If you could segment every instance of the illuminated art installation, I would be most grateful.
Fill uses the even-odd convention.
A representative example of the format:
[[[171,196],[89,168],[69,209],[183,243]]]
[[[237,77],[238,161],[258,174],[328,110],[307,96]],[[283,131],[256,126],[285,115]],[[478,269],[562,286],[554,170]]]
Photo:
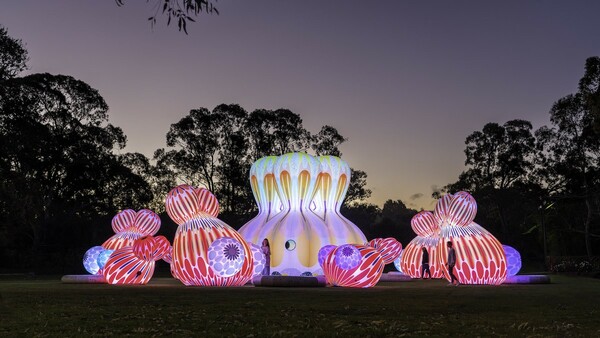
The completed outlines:
[[[429,250],[429,258],[430,269],[433,278],[444,277],[449,280],[449,276],[446,261],[448,251],[447,242],[451,241],[456,252],[457,262],[454,268],[454,272],[461,284],[501,284],[507,276],[507,261],[501,244],[493,235],[473,221],[477,211],[477,205],[474,198],[467,192],[462,191],[453,195],[448,194],[439,199],[433,212],[423,211],[414,216],[410,223],[417,236],[404,249],[401,262],[403,272],[413,277],[420,277],[421,271],[422,246]]]
[[[398,272],[403,273],[403,271],[401,265],[402,256],[402,252],[401,252],[398,258],[393,262],[395,267]]]
[[[271,156],[260,159],[253,164],[250,171],[251,187],[259,209],[259,214],[238,231],[248,242],[261,243],[264,238],[269,239],[271,251],[271,270],[273,275],[314,275],[322,272],[318,259],[319,250],[325,245],[364,244],[367,240],[358,227],[341,215],[340,210],[350,182],[350,168],[345,162],[334,156],[314,157],[304,153],[290,153],[277,157]]]
[[[93,275],[98,274],[100,269],[98,262],[98,258],[99,254],[105,250],[102,246],[94,246],[87,251],[84,255],[83,264],[87,272]]]
[[[507,266],[507,277],[513,276],[517,275],[520,270],[522,266],[520,253],[514,248],[510,246],[506,245],[502,245],[506,256]]]
[[[109,257],[101,272],[109,284],[147,284],[153,275],[155,267],[155,261],[162,259],[169,249],[170,245],[168,240],[163,236],[147,236],[134,241],[133,245],[123,247],[114,251]]]
[[[437,249],[440,259],[446,260],[447,254],[447,241],[452,241],[457,257],[457,261],[454,271],[461,284],[489,284],[498,285],[503,283],[506,278],[507,271],[505,254],[501,244],[493,235],[473,221],[477,210],[477,205],[473,197],[468,192],[459,192],[445,199],[441,207],[434,210],[434,216],[441,222],[440,233],[440,239]],[[441,265],[446,279],[450,280],[446,265]]]
[[[422,248],[425,247],[429,255],[429,266],[432,278],[442,278],[443,274],[440,266],[441,262],[437,248],[440,239],[439,236],[440,231],[438,221],[435,219],[434,214],[428,211],[422,211],[411,218],[411,226],[413,230],[417,235],[403,250],[401,264],[401,271],[413,278],[421,278],[421,273],[422,259],[423,253]]]
[[[143,209],[137,212],[131,209],[127,209],[120,212],[113,217],[111,224],[115,234],[107,240],[100,246],[94,247],[85,252],[83,265],[90,274],[102,274],[102,268],[114,250],[133,245],[134,241],[145,236],[152,236],[159,230],[161,222],[159,217],[152,210]]]
[[[368,242],[368,246],[371,246],[379,251],[384,261],[384,265],[392,263],[399,257],[402,251],[402,244],[394,238],[376,238]]]
[[[151,210],[143,209],[137,212],[131,209],[127,209],[120,212],[112,218],[112,228],[115,234],[101,245],[106,249],[116,250],[126,246],[132,246],[134,241],[145,236],[152,236],[156,234],[160,227],[161,223],[159,216]]]
[[[240,286],[246,284],[251,278],[253,274],[253,256],[250,245],[232,228],[216,217],[219,211],[219,205],[215,196],[208,190],[187,185],[180,185],[169,192],[166,199],[166,210],[171,219],[179,225],[173,242],[171,270],[173,275],[186,285],[207,286]]]
[[[262,251],[261,247],[255,244],[251,243],[250,242],[253,259],[253,277],[261,276],[266,264],[266,258]]]
[[[334,248],[329,253],[323,262],[323,271],[328,284],[335,286],[362,288],[366,288],[374,286],[380,279],[383,272],[384,265],[384,261],[379,251],[371,246],[349,244],[345,244]]]

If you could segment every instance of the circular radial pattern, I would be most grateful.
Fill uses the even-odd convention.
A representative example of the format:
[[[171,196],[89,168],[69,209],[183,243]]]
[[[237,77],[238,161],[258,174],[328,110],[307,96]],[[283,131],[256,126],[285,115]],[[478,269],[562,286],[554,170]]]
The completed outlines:
[[[83,263],[84,267],[89,273],[94,275],[99,273],[100,268],[98,265],[97,261],[98,255],[105,249],[101,246],[95,246],[86,251],[84,255]]]
[[[350,244],[346,244],[339,247],[335,254],[335,264],[342,269],[346,270],[350,270],[357,267],[360,263],[362,257],[360,252],[354,245]]]
[[[326,245],[321,248],[318,253],[318,262],[321,267],[323,266],[323,263],[327,257],[337,246],[333,245]]]
[[[221,237],[223,238],[216,239],[210,246],[208,250],[208,257],[209,265],[216,274],[222,277],[230,277],[236,274],[242,267],[245,260],[244,248],[241,243],[235,239],[228,237]]]
[[[110,256],[114,251],[115,250],[105,249],[97,255],[97,262],[98,266],[100,269],[104,268],[104,267]]]

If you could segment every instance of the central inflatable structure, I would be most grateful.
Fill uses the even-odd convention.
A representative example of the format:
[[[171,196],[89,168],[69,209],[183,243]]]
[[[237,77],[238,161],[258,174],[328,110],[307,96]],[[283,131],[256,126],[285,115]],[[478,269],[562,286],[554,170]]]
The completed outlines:
[[[316,157],[303,153],[288,153],[278,157],[272,156],[261,158],[253,164],[250,170],[250,182],[259,211],[258,215],[240,228],[239,232],[247,242],[260,244],[265,238],[269,239],[271,250],[271,273],[292,276],[323,274],[318,258],[319,250],[328,245],[354,244],[363,245],[368,241],[359,228],[339,213],[350,183],[351,171],[347,163],[335,156],[324,156]]]

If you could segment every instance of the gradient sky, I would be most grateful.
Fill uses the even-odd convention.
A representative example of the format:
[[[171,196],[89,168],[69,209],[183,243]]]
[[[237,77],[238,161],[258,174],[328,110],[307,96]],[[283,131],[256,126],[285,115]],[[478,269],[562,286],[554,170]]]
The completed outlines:
[[[110,122],[122,128],[129,139],[126,151],[139,151],[151,157],[154,150],[165,146],[165,135],[171,125],[197,107],[213,108],[220,103],[238,103],[247,110],[288,108],[302,117],[306,128],[315,133],[326,123],[335,127],[350,140],[341,147],[344,158],[352,167],[366,171],[373,194],[370,201],[381,206],[386,199],[401,199],[414,208],[433,209],[432,189],[455,181],[464,167],[465,136],[491,122],[503,123],[516,118],[531,120],[536,128],[549,122],[547,113],[555,100],[576,90],[587,57],[600,55],[600,1],[374,1],[244,1],[218,0],[219,16],[200,16],[195,24],[188,25],[189,36],[177,31],[176,27],[166,27],[166,19],[161,17],[153,31],[147,21],[153,7],[140,0],[128,0],[121,9],[111,0],[1,0],[0,21],[12,36],[24,40],[30,54],[29,71],[71,75],[97,88],[110,107]]]

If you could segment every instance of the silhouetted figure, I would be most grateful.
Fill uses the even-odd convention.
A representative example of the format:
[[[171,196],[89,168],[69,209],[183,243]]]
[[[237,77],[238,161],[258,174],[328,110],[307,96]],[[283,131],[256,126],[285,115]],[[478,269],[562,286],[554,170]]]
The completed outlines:
[[[431,279],[431,274],[429,266],[429,255],[427,249],[424,247],[422,247],[422,258],[421,275],[421,279],[423,279],[425,271],[427,274],[429,279],[430,277]]]
[[[454,281],[456,281],[456,287],[460,284],[457,277],[454,275],[453,270],[456,263],[456,253],[453,247],[452,241],[448,241],[447,243],[448,251],[447,264],[450,277],[451,278],[450,285],[454,284]]]

